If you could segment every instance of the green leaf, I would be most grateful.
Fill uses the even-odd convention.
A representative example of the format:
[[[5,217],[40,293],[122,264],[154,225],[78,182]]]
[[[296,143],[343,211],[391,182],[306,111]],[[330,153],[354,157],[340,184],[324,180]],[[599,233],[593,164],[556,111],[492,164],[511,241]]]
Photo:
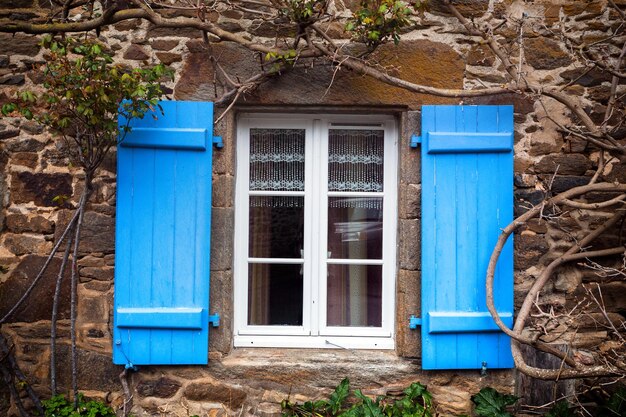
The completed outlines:
[[[329,402],[329,409],[332,414],[337,414],[340,409],[347,398],[349,394],[350,387],[348,378],[344,378],[336,388],[330,397]]]
[[[510,413],[506,411],[506,407],[514,404],[519,398],[513,395],[503,394],[490,387],[487,387],[480,390],[480,392],[471,397],[472,400],[476,406],[475,409],[475,414],[480,417],[514,417]]]

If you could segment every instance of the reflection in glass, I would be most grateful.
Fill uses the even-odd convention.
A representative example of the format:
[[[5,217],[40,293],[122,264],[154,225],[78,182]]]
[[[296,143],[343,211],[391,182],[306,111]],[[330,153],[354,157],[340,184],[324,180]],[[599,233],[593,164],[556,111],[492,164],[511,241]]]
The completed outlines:
[[[329,191],[378,192],[383,191],[383,177],[384,135],[382,130],[372,130],[333,129],[329,130],[329,161],[328,168],[329,178],[328,187]]]
[[[293,191],[304,191],[305,138],[305,129],[251,129],[250,134],[250,190]]]
[[[250,196],[249,223],[249,256],[260,258],[302,258],[304,227],[304,197],[288,196]]]
[[[381,302],[382,286],[382,265],[339,265],[333,264],[328,266],[327,293],[327,326],[336,326],[382,327],[382,306]]]
[[[248,279],[248,325],[302,325],[303,305],[303,293],[302,264],[282,264],[250,263]]]
[[[383,223],[382,198],[344,197],[330,197],[328,212],[328,249],[330,258],[339,259],[382,259],[382,227]]]

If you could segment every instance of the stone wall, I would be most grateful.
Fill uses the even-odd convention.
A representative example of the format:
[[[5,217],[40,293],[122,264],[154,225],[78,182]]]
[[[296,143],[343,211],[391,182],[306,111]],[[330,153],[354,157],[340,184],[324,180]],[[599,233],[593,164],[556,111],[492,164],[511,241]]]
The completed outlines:
[[[455,100],[407,92],[347,71],[338,71],[321,60],[309,68],[291,71],[266,83],[243,99],[215,129],[226,140],[224,149],[214,153],[212,242],[211,267],[211,305],[221,316],[221,327],[211,330],[209,365],[188,367],[143,367],[131,376],[136,415],[275,415],[286,396],[298,401],[325,395],[346,376],[367,394],[380,394],[419,381],[429,386],[443,414],[470,413],[469,395],[488,385],[504,391],[514,391],[514,371],[466,372],[421,372],[419,332],[407,330],[408,316],[419,313],[420,263],[420,153],[407,147],[410,135],[420,131],[420,108],[422,104],[459,103]],[[232,348],[234,198],[237,112],[258,110],[384,112],[396,115],[401,128],[399,199],[396,352],[328,350],[236,349]],[[0,316],[25,291],[69,217],[79,194],[76,171],[60,153],[59,144],[35,123],[8,118],[0,120],[0,188],[2,192],[0,263],[7,271],[0,273]],[[110,363],[114,258],[115,156],[104,162],[85,221],[81,248],[78,316],[79,386],[86,394],[120,406],[122,401],[118,376],[123,368]],[[162,62],[175,69],[175,80],[166,86],[172,99],[211,101],[223,91],[208,56],[217,56],[231,75],[243,79],[256,73],[261,65],[258,55],[227,41],[206,46],[199,31],[156,28],[140,20],[122,22],[103,30],[100,37],[116,54],[116,60],[131,67]],[[515,107],[515,188],[516,214],[545,197],[548,182],[556,193],[587,182],[597,165],[598,152],[580,140],[566,139],[547,116],[564,123],[570,117],[561,105],[513,94],[464,101],[488,104],[513,103]],[[435,4],[420,19],[420,26],[408,31],[399,46],[385,45],[373,55],[393,73],[411,81],[438,87],[457,88],[504,83],[499,61],[484,47],[468,41],[460,24]],[[565,90],[584,97],[591,117],[599,117],[608,100],[610,75],[597,69],[584,73],[562,44],[549,40],[541,30],[524,34],[527,77],[569,86]],[[49,273],[3,330],[15,345],[15,354],[36,390],[45,396],[49,389],[49,324],[55,275]],[[606,8],[606,1],[463,1],[459,2],[462,13],[477,17],[488,11],[518,18],[525,12],[548,27],[565,18],[576,35],[589,38],[601,35],[619,19]],[[557,227],[535,220],[515,237],[516,303],[524,295],[539,266],[554,258],[570,238],[563,230],[567,224]],[[21,88],[36,88],[41,76],[34,67],[46,60],[35,36],[0,34],[0,105]],[[545,302],[569,306],[581,297],[579,282],[597,280],[593,274],[570,268],[561,270]],[[210,17],[232,30],[271,41],[276,33],[240,11]],[[69,388],[69,290],[64,288],[60,314],[60,385]],[[32,0],[0,1],[0,16],[32,20],[43,13]],[[612,312],[626,312],[626,283],[618,281],[608,284],[605,300]],[[626,168],[614,160],[603,172],[604,180],[626,181]],[[607,333],[579,331],[578,348],[603,341]],[[574,213],[564,221],[579,225],[598,221],[584,213]],[[0,412],[16,415],[4,392]],[[328,33],[343,38],[340,24],[329,23]],[[71,198],[61,208],[51,200],[60,194]],[[342,2],[336,1],[337,13],[346,13]],[[592,321],[580,330],[592,330]]]

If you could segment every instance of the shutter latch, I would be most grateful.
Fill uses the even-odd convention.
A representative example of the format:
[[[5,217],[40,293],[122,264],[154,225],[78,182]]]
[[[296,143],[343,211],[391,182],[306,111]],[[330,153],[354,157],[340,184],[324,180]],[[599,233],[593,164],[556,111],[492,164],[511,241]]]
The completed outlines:
[[[416,329],[417,327],[422,325],[422,319],[413,315],[410,317],[409,328],[412,329]]]
[[[422,142],[422,137],[418,135],[412,135],[411,138],[410,143],[410,147],[413,148],[417,148],[419,143],[420,145]]]
[[[224,146],[223,140],[221,136],[213,136],[212,142],[215,147],[219,149],[222,149]]]
[[[212,327],[219,327],[220,323],[220,318],[219,314],[215,314],[213,315],[209,315],[208,318],[208,322],[211,323]]]

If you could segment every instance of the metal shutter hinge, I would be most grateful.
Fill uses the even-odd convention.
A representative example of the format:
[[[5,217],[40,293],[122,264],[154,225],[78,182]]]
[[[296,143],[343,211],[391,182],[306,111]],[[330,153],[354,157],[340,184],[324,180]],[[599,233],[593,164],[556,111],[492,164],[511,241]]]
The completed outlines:
[[[220,323],[220,318],[219,314],[215,314],[213,315],[209,315],[208,318],[208,322],[211,323],[212,327],[219,327]]]
[[[422,319],[413,315],[410,317],[409,328],[412,329],[416,329],[417,327],[422,325]]]

